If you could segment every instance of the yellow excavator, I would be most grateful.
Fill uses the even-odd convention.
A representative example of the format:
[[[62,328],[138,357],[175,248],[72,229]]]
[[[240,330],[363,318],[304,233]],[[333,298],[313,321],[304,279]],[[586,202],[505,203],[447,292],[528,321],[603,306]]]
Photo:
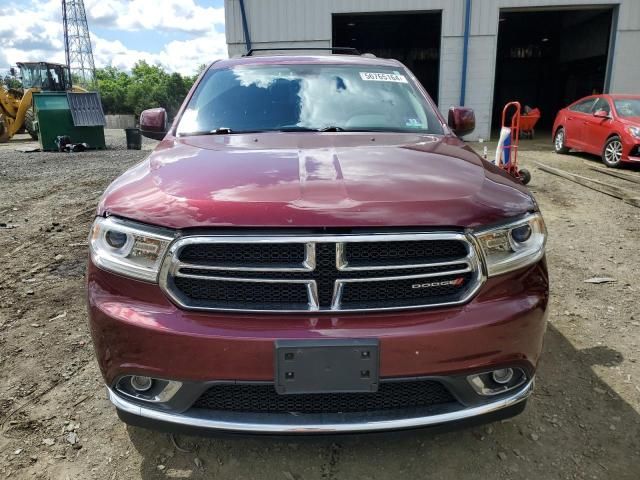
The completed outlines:
[[[33,94],[42,91],[63,91],[86,92],[83,88],[72,86],[70,73],[67,65],[45,62],[21,62],[17,64],[20,72],[22,88],[8,88],[0,85],[0,143],[6,142],[17,133],[23,129],[27,131],[33,139],[38,139],[37,129],[34,123],[34,115],[32,106]]]

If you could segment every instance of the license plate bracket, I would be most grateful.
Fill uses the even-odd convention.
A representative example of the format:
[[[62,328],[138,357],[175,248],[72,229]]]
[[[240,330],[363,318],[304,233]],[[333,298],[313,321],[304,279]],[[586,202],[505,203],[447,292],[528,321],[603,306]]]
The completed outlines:
[[[281,394],[377,392],[379,380],[379,343],[377,339],[322,339],[320,340],[276,340],[275,345],[275,387],[277,392]]]

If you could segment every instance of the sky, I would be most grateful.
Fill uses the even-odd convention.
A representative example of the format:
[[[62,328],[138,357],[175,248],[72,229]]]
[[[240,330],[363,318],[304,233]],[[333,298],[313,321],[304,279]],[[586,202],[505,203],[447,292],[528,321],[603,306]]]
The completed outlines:
[[[189,75],[193,74],[199,65],[227,56],[224,28],[224,0],[84,0],[96,67],[115,66],[128,71],[139,60],[161,65],[169,71]],[[2,21],[0,25],[0,72],[4,73],[8,67],[19,61],[47,61],[64,63],[64,42],[62,22],[61,0],[25,0],[21,2],[9,2],[9,6],[2,6]]]

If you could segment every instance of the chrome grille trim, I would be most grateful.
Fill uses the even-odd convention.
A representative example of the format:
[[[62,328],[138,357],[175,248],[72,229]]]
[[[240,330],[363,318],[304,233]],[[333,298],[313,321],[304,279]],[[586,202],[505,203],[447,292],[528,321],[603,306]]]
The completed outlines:
[[[295,284],[304,284],[307,289],[309,311],[319,310],[319,304],[317,290],[317,285],[314,280],[278,279],[246,278],[217,276],[207,276],[182,273],[178,270],[175,276],[178,277],[215,281],[239,282],[248,283],[272,283]],[[191,309],[196,307],[187,307]],[[272,310],[264,310],[268,312]]]
[[[450,306],[466,303],[475,295],[486,279],[481,260],[476,251],[475,241],[467,235],[453,232],[424,233],[323,235],[274,235],[268,236],[202,235],[181,237],[175,240],[167,251],[160,271],[159,280],[160,286],[173,302],[184,309],[206,311],[225,311],[259,313],[343,312],[401,310]],[[259,283],[305,284],[307,288],[308,300],[306,309],[269,309],[235,308],[193,305],[184,301],[178,293],[174,292],[169,281],[172,276],[202,280]],[[370,308],[342,308],[341,300],[345,285],[349,283],[391,281],[440,277],[470,273],[474,274],[469,282],[465,295],[458,300],[446,302]],[[351,242],[373,242],[418,241],[423,240],[456,240],[466,243],[468,255],[451,261],[424,263],[362,266],[349,267],[345,255],[345,244]],[[245,266],[203,265],[179,261],[179,255],[182,249],[189,245],[211,243],[240,244],[305,243],[305,258],[300,264],[264,266],[249,265]],[[361,278],[337,278],[334,283],[333,297],[329,308],[321,308],[319,300],[317,282],[312,279],[281,279],[230,277],[214,273],[219,271],[248,272],[312,272],[316,267],[316,245],[322,243],[334,243],[336,247],[336,266],[337,276],[342,271],[380,271],[380,276]],[[411,275],[394,275],[394,270],[466,264],[466,268]],[[193,269],[213,272],[213,276],[184,273],[182,269]]]
[[[202,265],[185,262],[180,262],[180,268],[193,268],[203,270],[209,270],[213,271],[217,270],[230,271],[259,272],[305,272],[312,271],[316,268],[315,257],[315,243],[311,242],[303,242],[305,245],[305,256],[301,263],[289,265],[253,266]],[[252,244],[256,242],[247,239],[247,237],[233,237],[233,240],[216,243],[250,243]],[[199,243],[214,243],[212,242],[184,242],[183,248],[188,245]],[[268,242],[271,243],[300,243],[298,242],[290,242]],[[191,238],[202,238],[200,237],[186,237],[185,240]]]
[[[452,265],[464,262],[464,258],[449,261],[426,263],[414,263],[390,265],[377,265],[373,264],[369,265],[354,266],[350,265],[346,257],[346,252],[345,243],[336,243],[336,266],[339,271],[363,271],[386,270],[413,268],[432,267]]]

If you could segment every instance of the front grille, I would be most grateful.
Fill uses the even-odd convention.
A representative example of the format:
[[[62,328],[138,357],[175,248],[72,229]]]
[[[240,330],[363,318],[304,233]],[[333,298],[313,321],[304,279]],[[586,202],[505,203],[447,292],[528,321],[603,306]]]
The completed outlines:
[[[449,390],[437,381],[427,380],[413,380],[409,381],[382,381],[377,392],[356,393],[291,394],[282,396],[276,392],[273,384],[221,384],[212,386],[200,396],[192,407],[210,410],[250,413],[348,413],[397,410],[428,407],[456,402]]]
[[[305,256],[305,244],[269,244],[241,243],[233,244],[213,243],[207,244],[188,245],[182,250],[180,257],[182,261],[207,265],[232,265],[239,266],[249,264],[260,265],[302,263]]]
[[[346,259],[349,265],[363,265],[389,265],[407,263],[443,261],[458,259],[467,255],[467,249],[465,243],[446,240],[438,241],[403,241],[382,243],[378,242],[365,242],[351,243],[346,246]]]
[[[374,305],[387,306],[389,302],[393,300],[395,306],[410,305],[416,301],[432,303],[455,301],[460,291],[464,289],[464,284],[472,279],[470,272],[460,275],[438,277],[433,281],[424,282],[419,279],[399,280],[391,280],[371,283],[361,282],[348,284],[345,288],[342,297],[342,305],[348,305],[354,307],[362,307],[366,305]],[[459,285],[450,282],[461,282]]]
[[[472,245],[463,234],[423,233],[419,234],[382,234],[378,235],[237,237],[223,236],[184,237],[171,246],[160,276],[161,285],[171,298],[182,307],[195,309],[292,312],[301,311],[345,311],[413,308],[463,303],[476,291],[482,279],[479,262]]]
[[[265,310],[275,307],[285,307],[289,305],[298,305],[301,309],[306,305],[308,296],[305,284],[291,283],[278,284],[270,283],[244,282],[235,282],[210,280],[204,281],[188,277],[176,277],[174,281],[177,288],[190,298],[197,302],[204,302],[205,306],[209,301],[217,304],[231,306],[239,303],[240,298],[248,304],[262,305]]]

